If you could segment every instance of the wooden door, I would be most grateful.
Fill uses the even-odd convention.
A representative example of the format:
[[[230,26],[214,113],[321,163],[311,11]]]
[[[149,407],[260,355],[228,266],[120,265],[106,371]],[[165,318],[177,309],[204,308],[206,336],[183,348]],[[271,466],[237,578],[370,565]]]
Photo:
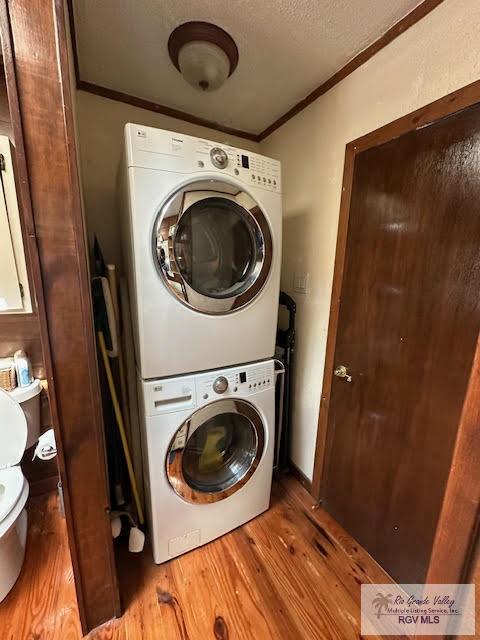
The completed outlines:
[[[345,365],[352,379],[332,377],[322,498],[325,508],[351,533],[398,582],[423,582],[427,571],[480,326],[480,106],[475,106],[355,155],[345,262],[334,361],[334,366]]]

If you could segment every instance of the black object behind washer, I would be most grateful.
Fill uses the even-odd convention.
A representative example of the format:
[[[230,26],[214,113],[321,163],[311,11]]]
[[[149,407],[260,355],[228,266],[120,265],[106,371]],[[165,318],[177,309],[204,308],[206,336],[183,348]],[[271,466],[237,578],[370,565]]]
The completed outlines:
[[[276,341],[277,347],[277,356],[283,362],[285,369],[285,378],[284,385],[282,426],[280,440],[279,455],[276,464],[278,471],[284,471],[288,469],[289,465],[289,448],[291,421],[292,368],[295,342],[295,325],[296,305],[295,300],[281,290],[279,298],[279,305],[286,307],[288,314],[288,327],[285,329],[278,328]],[[277,408],[282,399],[277,398]]]

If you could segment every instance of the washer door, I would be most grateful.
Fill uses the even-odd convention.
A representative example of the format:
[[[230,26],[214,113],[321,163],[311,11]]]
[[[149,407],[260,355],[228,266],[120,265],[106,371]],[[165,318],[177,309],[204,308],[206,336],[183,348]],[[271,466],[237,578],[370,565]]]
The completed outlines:
[[[197,503],[212,503],[226,498],[236,492],[250,479],[258,465],[263,453],[265,441],[265,429],[260,415],[250,403],[239,399],[226,399],[217,401],[196,411],[177,431],[171,442],[167,452],[166,471],[169,482],[177,494],[188,502]]]
[[[272,239],[270,229],[265,216],[255,201],[247,194],[229,183],[210,180],[193,182],[175,193],[159,210],[154,228],[154,259],[161,277],[172,293],[183,303],[199,312],[216,315],[229,313],[250,303],[261,290],[270,272],[272,260]]]

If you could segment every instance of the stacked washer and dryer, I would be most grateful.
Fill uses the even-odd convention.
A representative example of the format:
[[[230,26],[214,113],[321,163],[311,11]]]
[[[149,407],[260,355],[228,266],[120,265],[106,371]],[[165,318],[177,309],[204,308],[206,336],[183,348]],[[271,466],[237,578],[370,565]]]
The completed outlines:
[[[278,306],[282,229],[280,163],[253,153],[189,136],[127,123],[125,130],[125,152],[122,170],[124,212],[123,237],[135,347],[146,500],[155,562],[160,563],[205,543],[233,529],[265,511],[269,507],[275,436],[275,387],[274,354]]]

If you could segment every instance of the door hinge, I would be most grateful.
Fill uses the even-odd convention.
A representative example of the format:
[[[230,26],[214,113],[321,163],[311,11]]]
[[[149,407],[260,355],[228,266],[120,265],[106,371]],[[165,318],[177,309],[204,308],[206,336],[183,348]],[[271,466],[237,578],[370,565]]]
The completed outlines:
[[[5,171],[6,169],[6,163],[5,158],[3,154],[0,154],[0,171]]]

